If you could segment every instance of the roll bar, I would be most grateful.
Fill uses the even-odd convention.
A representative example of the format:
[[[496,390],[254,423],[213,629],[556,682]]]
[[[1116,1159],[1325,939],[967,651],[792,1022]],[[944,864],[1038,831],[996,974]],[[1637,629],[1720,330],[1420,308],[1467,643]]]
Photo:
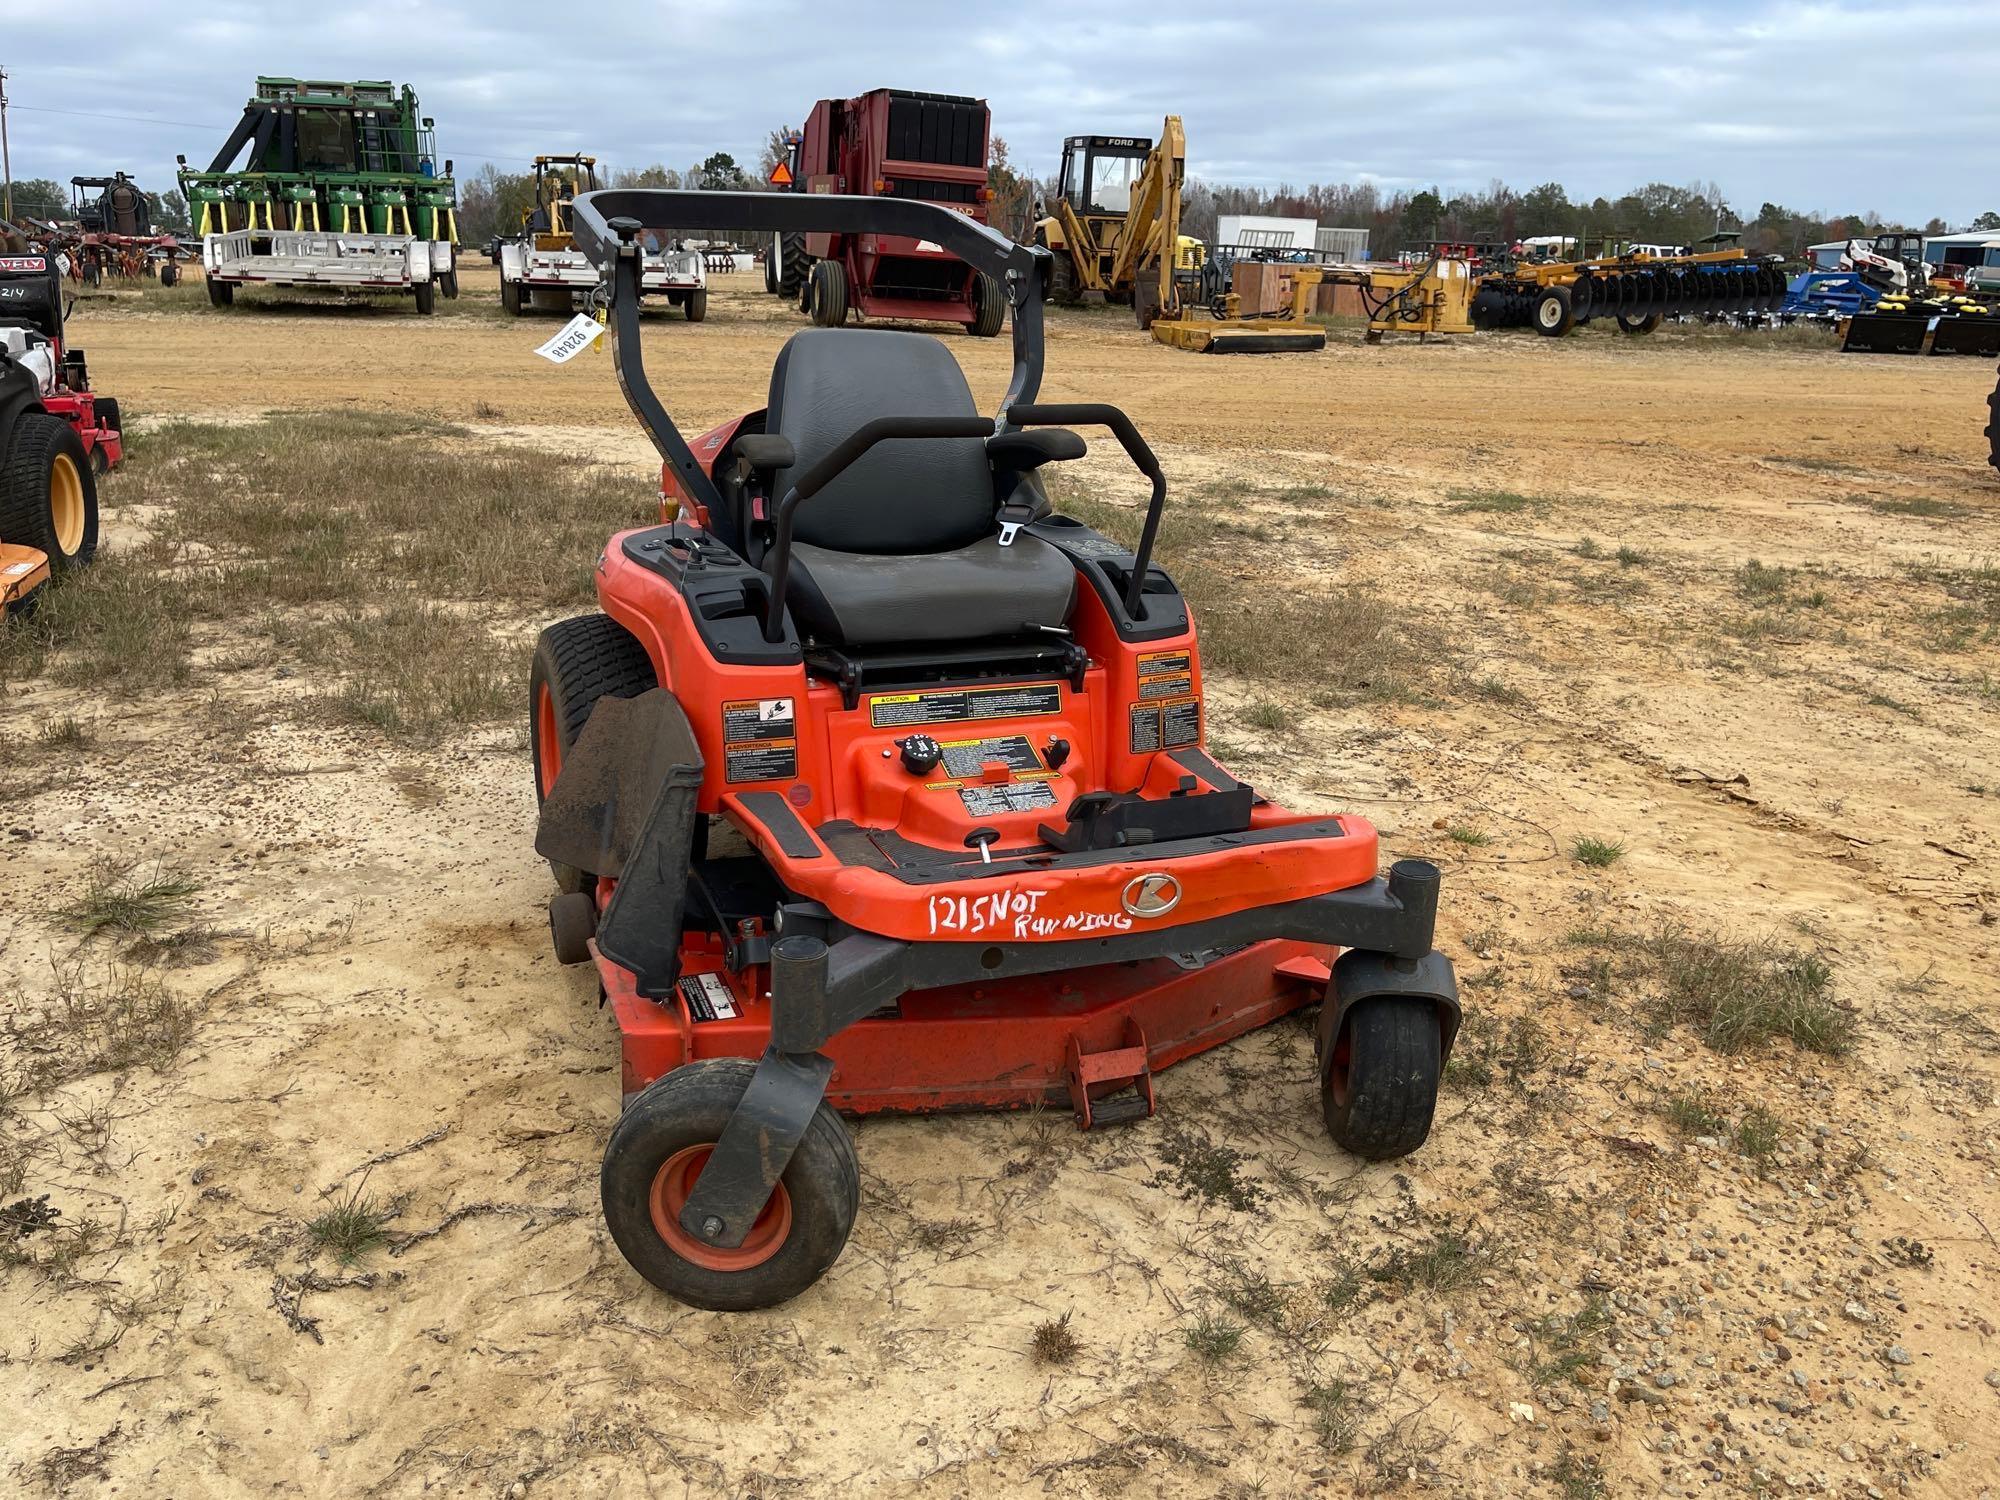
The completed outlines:
[[[1035,401],[1045,363],[1041,289],[1048,250],[1016,244],[994,230],[946,207],[912,199],[809,193],[731,193],[654,189],[607,189],[580,195],[571,210],[574,243],[601,272],[608,286],[614,364],[622,393],[664,461],[672,467],[683,491],[710,509],[720,508],[720,497],[651,387],[644,370],[639,321],[640,231],[647,229],[682,232],[700,229],[897,235],[932,241],[999,282],[1011,308],[1013,374],[1001,410]]]

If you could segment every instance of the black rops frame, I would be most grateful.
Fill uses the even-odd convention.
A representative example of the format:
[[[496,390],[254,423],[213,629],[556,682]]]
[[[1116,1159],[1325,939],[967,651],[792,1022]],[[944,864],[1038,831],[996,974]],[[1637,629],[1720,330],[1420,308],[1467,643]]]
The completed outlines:
[[[1101,404],[1035,405],[1045,362],[1041,291],[1049,250],[1015,244],[997,231],[942,206],[912,199],[807,193],[720,193],[658,189],[613,189],[585,193],[573,205],[572,228],[575,242],[608,283],[614,366],[626,401],[684,491],[712,512],[721,509],[721,498],[654,391],[645,373],[639,323],[640,234],[642,230],[684,231],[701,228],[777,233],[891,234],[933,241],[999,282],[1011,308],[1013,372],[999,415],[989,425],[956,419],[887,417],[868,422],[797,479],[776,508],[777,534],[767,565],[773,588],[764,631],[769,640],[781,637],[793,511],[878,442],[891,439],[982,436],[1021,426],[1106,425],[1152,485],[1150,504],[1125,601],[1128,614],[1144,619],[1143,588],[1164,502],[1165,481],[1156,459],[1124,412]]]

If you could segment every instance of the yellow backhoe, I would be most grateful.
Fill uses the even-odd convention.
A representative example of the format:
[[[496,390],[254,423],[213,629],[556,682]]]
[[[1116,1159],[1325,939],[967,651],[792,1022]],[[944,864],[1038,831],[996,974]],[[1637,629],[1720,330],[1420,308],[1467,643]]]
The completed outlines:
[[[1158,142],[1135,136],[1082,135],[1065,139],[1057,201],[1037,219],[1036,243],[1053,251],[1046,296],[1059,304],[1073,305],[1092,291],[1115,303],[1133,305],[1141,328],[1149,328],[1156,316],[1177,313],[1185,288],[1191,288],[1204,260],[1202,243],[1180,233],[1181,196],[1185,175],[1185,141],[1181,118],[1167,115]]]

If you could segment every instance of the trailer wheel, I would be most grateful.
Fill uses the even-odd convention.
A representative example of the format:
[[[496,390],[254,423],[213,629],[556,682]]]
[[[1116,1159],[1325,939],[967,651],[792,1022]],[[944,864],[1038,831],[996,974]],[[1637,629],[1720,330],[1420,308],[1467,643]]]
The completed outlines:
[[[1542,290],[1536,297],[1533,310],[1534,325],[1538,333],[1550,337],[1563,337],[1571,331],[1575,321],[1571,295],[1565,287],[1551,286]]]
[[[593,614],[560,621],[544,630],[537,643],[530,674],[530,747],[538,805],[552,789],[568,748],[575,743],[598,700],[605,697],[631,698],[659,685],[652,664],[638,640],[607,615]],[[559,889],[566,892],[583,889],[596,876],[571,866],[550,862]]]
[[[90,563],[98,547],[99,521],[95,476],[79,435],[64,419],[32,410],[17,416],[0,470],[0,538],[45,552],[53,578]]]
[[[844,1247],[858,1210],[859,1166],[850,1133],[832,1108],[822,1100],[773,1193],[741,1247],[726,1249],[705,1244],[681,1227],[677,1218],[725,1125],[748,1089],[756,1064],[744,1058],[720,1058],[694,1062],[669,1072],[637,1096],[619,1119],[607,1144],[599,1177],[604,1215],[614,1241],[628,1262],[652,1284],[688,1305],[716,1311],[743,1311],[775,1306],[800,1294],[825,1275]]]
[[[503,277],[500,290],[501,305],[504,312],[517,317],[523,315],[526,301],[518,283],[507,280]]]
[[[800,292],[807,280],[810,268],[810,261],[805,249],[805,236],[801,233],[781,233],[774,236],[773,247],[778,259],[775,288],[779,295],[789,297]]]
[[[168,260],[160,265],[158,271],[158,279],[161,286],[170,288],[176,285],[180,278],[180,270],[177,264]]]
[[[446,300],[457,300],[460,291],[458,274],[455,268],[442,274],[440,281],[440,285]]]
[[[208,299],[213,307],[224,308],[231,306],[235,289],[235,284],[210,277],[206,281]]]
[[[421,282],[413,287],[415,310],[420,315],[428,316],[434,312],[436,296],[436,285],[431,282]]]
[[[1007,306],[1004,294],[998,282],[984,272],[975,272],[970,289],[973,318],[968,330],[974,336],[988,338],[998,335],[1005,325]]]
[[[1663,314],[1653,313],[1636,319],[1620,313],[1617,320],[1620,330],[1629,335],[1648,335],[1655,331],[1663,321]]]
[[[844,266],[841,262],[829,259],[816,262],[811,273],[811,314],[816,325],[823,327],[840,327],[846,322],[848,309],[847,280]]]
[[[1441,1030],[1437,1008],[1424,999],[1392,996],[1360,1000],[1344,1018],[1330,1057],[1322,1061],[1322,1107],[1327,1129],[1337,1144],[1357,1156],[1376,1161],[1402,1157],[1420,1146],[1430,1133],[1441,1072]]]
[[[684,311],[689,322],[700,322],[705,319],[707,304],[707,292],[704,287],[689,292],[684,299]]]

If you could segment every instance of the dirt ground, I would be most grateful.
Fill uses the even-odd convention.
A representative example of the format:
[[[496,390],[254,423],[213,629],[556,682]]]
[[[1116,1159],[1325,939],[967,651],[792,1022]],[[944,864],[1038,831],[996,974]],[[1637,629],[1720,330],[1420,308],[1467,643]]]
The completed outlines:
[[[10,683],[0,717],[12,756],[0,882],[0,1006],[21,1017],[136,967],[197,1018],[172,1064],[112,1067],[5,1098],[0,1133],[25,1168],[15,1199],[96,1224],[56,1266],[22,1228],[0,1271],[0,1485],[25,1493],[207,1495],[1064,1495],[1990,1493],[2000,1472],[2000,887],[2000,478],[1982,460],[1988,361],[1843,356],[1807,337],[1496,336],[1371,348],[1343,332],[1323,354],[1206,359],[1154,346],[1112,311],[1055,317],[1044,398],[1118,401],[1159,449],[1178,503],[1216,519],[1204,562],[1260,587],[1369,588],[1436,646],[1415,686],[1367,698],[1217,674],[1210,749],[1273,798],[1374,818],[1387,856],[1424,855],[1446,869],[1440,944],[1460,967],[1468,1022],[1428,1145],[1402,1163],[1360,1164],[1325,1139],[1304,1028],[1287,1021],[1162,1075],[1155,1119],[1085,1136],[1057,1114],[859,1123],[863,1211],[845,1255],[812,1293],[767,1314],[712,1316],[664,1300],[624,1266],[597,1216],[597,1159],[618,1107],[616,1032],[588,976],[549,954],[523,728],[464,733],[428,750],[285,713],[287,673],[232,674],[210,641],[191,689],[114,699],[40,676]],[[652,461],[599,353],[554,369],[529,352],[559,321],[503,319],[485,270],[439,312],[86,301],[71,332],[133,426],[306,407],[415,411],[645,475]],[[1812,954],[1855,1034],[1844,1056],[1771,1041],[1723,1053],[1689,1025],[1648,1024],[1652,978],[1591,932],[1708,934]],[[689,432],[757,404],[794,316],[738,277],[700,323],[648,318],[649,370]],[[207,941],[166,965],[57,919],[102,861],[188,872]],[[360,1192],[396,1210],[381,1242],[345,1266],[307,1237],[306,1222]],[[946,336],[988,408],[1005,383],[1007,343]],[[1102,444],[1087,472],[1115,504],[1142,496]],[[20,1031],[1,1040],[0,1084],[30,1072]],[[1074,1352],[1038,1358],[1037,1329],[1066,1319]],[[90,729],[86,749],[36,744],[70,715]],[[144,521],[112,511],[109,548]],[[1586,864],[1579,838],[1621,851]]]

